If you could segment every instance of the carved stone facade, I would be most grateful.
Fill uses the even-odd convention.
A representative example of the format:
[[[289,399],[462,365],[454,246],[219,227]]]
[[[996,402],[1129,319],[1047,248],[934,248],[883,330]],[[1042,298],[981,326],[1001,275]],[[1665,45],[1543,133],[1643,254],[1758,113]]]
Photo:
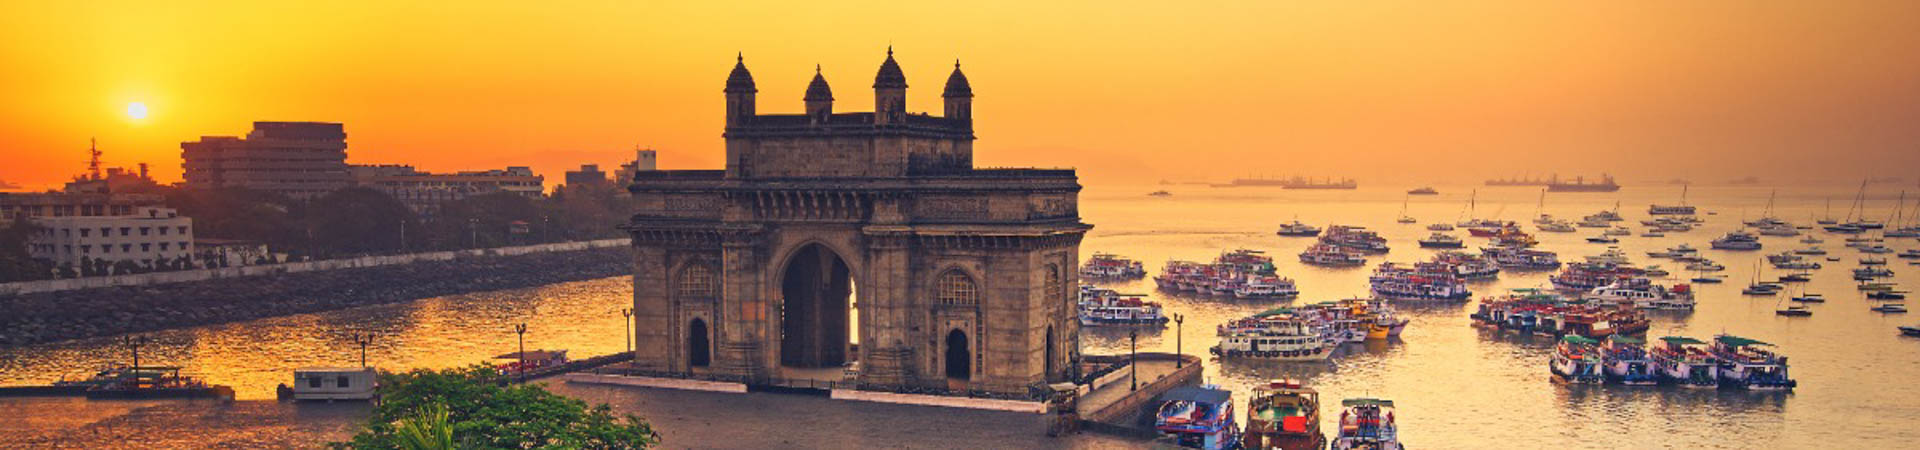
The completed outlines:
[[[792,378],[805,369],[837,368],[858,360],[858,381],[875,387],[957,387],[1023,395],[1034,384],[1066,380],[1076,359],[1079,328],[1074,309],[1079,242],[1089,227],[1077,215],[1078,182],[1072,170],[972,168],[971,89],[957,65],[944,90],[947,117],[905,113],[906,81],[890,51],[874,83],[876,112],[836,113],[823,75],[817,74],[805,97],[806,114],[757,114],[755,85],[742,60],[727,80],[726,170],[639,171],[629,188],[640,207],[626,228],[634,237],[636,364],[649,370],[734,376],[763,381]]]

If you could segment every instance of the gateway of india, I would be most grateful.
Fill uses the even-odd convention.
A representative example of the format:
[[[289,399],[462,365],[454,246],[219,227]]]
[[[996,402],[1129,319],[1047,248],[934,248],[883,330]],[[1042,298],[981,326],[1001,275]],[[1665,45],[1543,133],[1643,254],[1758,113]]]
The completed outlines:
[[[889,49],[873,81],[873,112],[836,112],[834,94],[818,68],[803,97],[804,114],[761,114],[754,80],[741,57],[724,84],[726,169],[642,171],[629,181],[639,207],[624,229],[632,235],[636,369],[768,383],[799,379],[831,379],[884,389],[939,388],[1021,395],[1037,384],[1068,380],[1078,360],[1077,286],[1078,244],[1090,228],[1077,213],[1078,182],[1074,170],[975,168],[973,162],[972,90],[958,63],[944,85],[944,116],[907,112],[907,79]]]

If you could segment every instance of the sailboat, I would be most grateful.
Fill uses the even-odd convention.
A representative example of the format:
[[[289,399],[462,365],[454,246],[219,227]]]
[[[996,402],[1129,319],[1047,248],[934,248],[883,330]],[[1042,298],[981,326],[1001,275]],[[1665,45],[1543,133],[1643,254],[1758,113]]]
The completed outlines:
[[[1403,224],[1412,224],[1417,222],[1417,220],[1407,215],[1408,204],[1411,194],[1407,194],[1403,199],[1403,206],[1398,219],[1397,222]]]
[[[1776,283],[1768,282],[1764,283],[1759,281],[1761,273],[1764,270],[1756,260],[1755,267],[1754,278],[1750,285],[1741,292],[1746,295],[1765,296],[1771,296],[1779,293],[1783,285]]]
[[[1703,268],[1696,270],[1696,276],[1690,280],[1694,283],[1703,284],[1718,284],[1724,282],[1724,276],[1720,275],[1711,275],[1707,273],[1708,271]]]
[[[1898,228],[1883,231],[1883,237],[1920,237],[1920,226],[1915,226],[1899,227],[1905,222],[1903,214],[1905,191],[1901,191],[1892,220],[1886,223]]]
[[[1870,180],[1862,182],[1861,188],[1856,198],[1857,219],[1850,211],[1850,220],[1847,224],[1862,230],[1867,230],[1880,229],[1884,227],[1883,223],[1870,221],[1866,217],[1865,190]]]
[[[1827,197],[1825,204],[1826,204],[1824,217],[1816,221],[1819,225],[1834,225],[1838,224],[1838,221],[1831,217],[1831,197]]]

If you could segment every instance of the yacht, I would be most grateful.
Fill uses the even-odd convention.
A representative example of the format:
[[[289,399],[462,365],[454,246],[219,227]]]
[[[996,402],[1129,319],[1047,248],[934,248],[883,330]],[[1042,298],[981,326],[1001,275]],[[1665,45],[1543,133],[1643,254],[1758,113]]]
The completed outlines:
[[[1280,225],[1277,234],[1281,236],[1302,237],[1311,237],[1319,235],[1322,230],[1317,227],[1299,222],[1296,220],[1291,223]]]
[[[1424,248],[1464,248],[1464,241],[1459,238],[1440,232],[1434,232],[1429,237],[1419,240],[1419,245]]]
[[[1449,231],[1454,230],[1454,225],[1442,222],[1437,222],[1435,223],[1429,224],[1426,228],[1431,231]]]
[[[1801,255],[1826,255],[1827,251],[1817,246],[1811,246],[1807,248],[1795,250],[1794,253]]]
[[[1587,238],[1586,240],[1591,243],[1603,243],[1610,244],[1620,242],[1616,237],[1603,234],[1601,235]]]
[[[1548,222],[1539,224],[1537,227],[1540,231],[1547,232],[1573,232],[1577,229],[1572,225],[1565,222],[1557,221],[1550,221]]]
[[[1727,234],[1720,238],[1716,239],[1711,242],[1711,248],[1723,250],[1757,250],[1763,248],[1757,237],[1752,234],[1741,231],[1734,231]]]

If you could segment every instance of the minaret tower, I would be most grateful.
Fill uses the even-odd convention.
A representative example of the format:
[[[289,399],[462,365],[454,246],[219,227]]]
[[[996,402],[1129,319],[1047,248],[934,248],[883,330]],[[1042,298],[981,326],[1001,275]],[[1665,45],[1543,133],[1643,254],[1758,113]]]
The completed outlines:
[[[883,125],[904,123],[907,85],[903,72],[893,57],[893,51],[890,45],[887,51],[887,58],[880,67],[875,79],[875,125]]]
[[[725,90],[726,98],[726,123],[729,127],[747,124],[756,114],[755,98],[757,91],[751,74],[744,65],[744,58],[742,54],[737,56],[736,65],[728,77]]]
[[[971,120],[971,101],[973,94],[969,82],[961,70],[959,62],[956,58],[954,69],[946,83],[943,94],[945,102],[945,118]]]

